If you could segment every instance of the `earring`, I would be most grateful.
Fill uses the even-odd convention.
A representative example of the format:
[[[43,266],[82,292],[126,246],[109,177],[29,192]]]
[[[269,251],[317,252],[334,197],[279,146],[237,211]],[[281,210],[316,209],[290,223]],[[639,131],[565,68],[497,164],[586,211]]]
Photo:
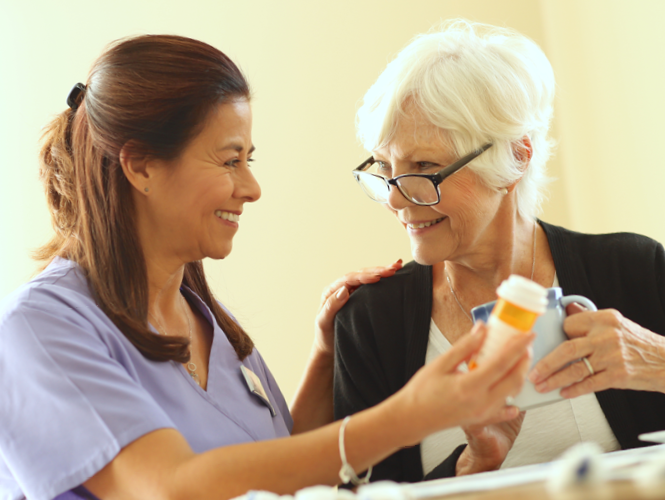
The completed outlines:
[[[149,192],[149,188],[147,187],[145,187],[144,190],[146,193]]]
[[[499,193],[505,196],[506,195],[508,194],[508,190],[507,188],[503,188],[499,190]]]

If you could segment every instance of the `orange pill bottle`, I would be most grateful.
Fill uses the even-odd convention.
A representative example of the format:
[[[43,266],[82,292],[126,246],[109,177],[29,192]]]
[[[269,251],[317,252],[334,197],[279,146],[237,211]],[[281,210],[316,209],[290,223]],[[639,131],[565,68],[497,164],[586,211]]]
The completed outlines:
[[[547,289],[529,279],[516,275],[512,275],[500,285],[497,290],[498,299],[489,317],[487,326],[488,330],[485,341],[478,354],[469,363],[469,368],[473,369],[482,364],[487,359],[499,352],[502,346],[515,335],[521,335],[530,332],[538,317],[546,312],[547,302]]]

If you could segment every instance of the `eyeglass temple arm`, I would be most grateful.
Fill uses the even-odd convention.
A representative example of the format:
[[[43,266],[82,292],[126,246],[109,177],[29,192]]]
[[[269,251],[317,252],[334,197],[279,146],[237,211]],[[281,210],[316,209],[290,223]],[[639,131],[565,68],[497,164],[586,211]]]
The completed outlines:
[[[370,157],[352,171],[360,171],[364,170],[367,166],[368,164],[373,163],[375,161],[372,155]]]
[[[476,150],[461,158],[452,164],[446,167],[440,171],[435,174],[439,182],[440,182],[460,169],[491,147],[494,143],[488,142]]]

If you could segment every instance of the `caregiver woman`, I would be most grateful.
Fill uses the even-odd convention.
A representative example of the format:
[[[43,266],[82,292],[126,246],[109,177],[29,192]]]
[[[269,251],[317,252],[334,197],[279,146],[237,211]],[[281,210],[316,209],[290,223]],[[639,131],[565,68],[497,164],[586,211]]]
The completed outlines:
[[[79,84],[67,98],[71,108],[56,117],[45,132],[41,170],[57,235],[40,253],[50,264],[42,273],[3,302],[0,311],[0,496],[4,499],[64,500],[77,498],[130,499],[232,498],[254,488],[286,493],[310,485],[351,479],[381,459],[441,428],[488,419],[515,418],[516,408],[504,408],[505,397],[519,390],[528,366],[527,339],[514,343],[506,351],[507,363],[494,362],[478,373],[460,376],[455,368],[477,350],[483,338],[482,330],[422,372],[392,398],[343,422],[332,423],[333,316],[348,296],[348,288],[392,274],[399,265],[347,276],[328,289],[320,315],[313,351],[290,414],[278,386],[245,331],[212,296],[200,261],[206,257],[221,259],[229,255],[244,205],[258,200],[261,191],[249,167],[253,153],[248,85],[238,68],[223,53],[199,41],[173,36],[143,36],[116,43],[95,63],[85,86]],[[468,398],[470,386],[483,395],[477,400]]]
[[[530,376],[542,392],[566,386],[562,394],[570,400],[531,410],[510,423],[442,431],[423,440],[419,446],[401,450],[376,467],[372,479],[412,481],[552,460],[578,441],[596,441],[607,451],[644,445],[636,437],[641,433],[665,428],[665,309],[665,255],[659,243],[635,234],[583,235],[536,220],[546,180],[545,167],[551,148],[549,133],[555,80],[548,60],[533,42],[510,30],[459,21],[446,23],[440,31],[419,36],[392,61],[365,96],[357,120],[359,137],[373,156],[353,172],[368,196],[381,203],[400,221],[410,239],[414,260],[392,278],[356,290],[336,319],[335,417],[341,418],[382,402],[401,389],[416,371],[467,338],[473,307],[495,299],[495,289],[513,272],[548,287],[560,286],[565,294],[582,294],[592,299],[604,311],[579,313],[567,318],[564,328],[571,339],[539,363]]]

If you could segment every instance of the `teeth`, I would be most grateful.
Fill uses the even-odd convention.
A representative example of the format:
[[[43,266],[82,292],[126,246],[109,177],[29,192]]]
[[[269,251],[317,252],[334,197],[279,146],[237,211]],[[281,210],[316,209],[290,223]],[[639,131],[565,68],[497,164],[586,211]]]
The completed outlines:
[[[222,219],[234,222],[239,222],[239,215],[224,211],[218,209],[215,213],[216,216]]]
[[[407,224],[407,226],[411,229],[420,229],[428,227],[437,223],[445,219],[445,217],[431,221],[417,224]]]

